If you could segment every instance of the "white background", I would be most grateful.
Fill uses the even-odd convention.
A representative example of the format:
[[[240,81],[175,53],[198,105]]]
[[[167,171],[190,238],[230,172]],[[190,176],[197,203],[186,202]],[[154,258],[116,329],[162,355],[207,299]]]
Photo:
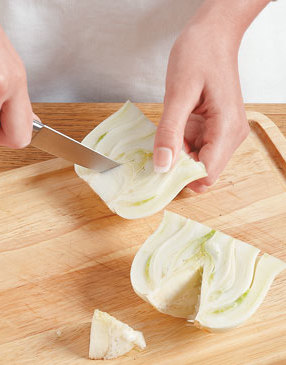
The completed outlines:
[[[270,103],[286,103],[286,0],[279,0],[276,2],[270,3],[259,15],[254,21],[245,34],[241,46],[239,58],[240,74],[242,89],[245,102]]]
[[[203,0],[41,0],[0,0],[0,22],[26,66],[30,96],[32,101],[53,102],[110,102],[131,100],[141,102],[162,102],[164,95],[164,85],[169,52],[176,38],[188,20]],[[244,36],[239,55],[239,66],[244,102],[279,103],[286,103],[286,0],[279,0],[269,4],[255,20]]]

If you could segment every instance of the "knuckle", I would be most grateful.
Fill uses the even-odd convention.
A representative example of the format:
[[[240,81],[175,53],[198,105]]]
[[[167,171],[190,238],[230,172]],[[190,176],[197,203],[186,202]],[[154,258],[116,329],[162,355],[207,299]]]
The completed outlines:
[[[250,131],[250,127],[248,121],[245,116],[241,117],[241,115],[237,115],[226,116],[222,116],[218,119],[221,132],[221,136],[222,138],[229,137],[231,138],[235,145],[238,145],[246,139]]]
[[[169,83],[167,87],[167,89],[164,98],[164,102],[165,104],[169,103],[170,99],[172,101],[179,99],[179,92],[177,84],[172,83],[172,84]]]
[[[240,136],[241,140],[242,140],[246,139],[250,132],[250,127],[248,121],[245,121],[245,122],[242,127],[240,131]]]
[[[235,127],[233,129],[233,137],[234,137],[238,144],[242,143],[247,137],[250,131],[250,127],[248,122],[247,120],[242,122],[241,119],[235,123]]]
[[[9,88],[9,81],[7,76],[5,72],[1,72],[0,75],[0,94],[1,96],[6,94]]]
[[[32,136],[32,129],[31,125],[27,125],[23,130],[22,128],[22,132],[16,131],[18,132],[10,135],[9,134],[7,141],[7,145],[11,148],[17,149],[21,149],[26,147],[30,144]]]
[[[24,67],[20,65],[21,66],[16,67],[13,72],[12,77],[14,81],[17,85],[21,84],[26,84],[27,80],[26,79],[26,73]]]
[[[31,140],[31,136],[27,136],[19,138],[16,137],[10,138],[9,145],[9,147],[16,149],[21,149],[26,147],[30,144]]]
[[[17,87],[24,85],[27,83],[26,73],[24,68],[21,64],[17,64],[13,66],[13,71],[9,73],[9,70],[4,70],[3,68],[0,72],[0,94],[1,96],[6,95],[9,91],[12,86],[13,89],[13,85]]]
[[[194,91],[197,87],[194,81],[192,81],[192,88],[190,88],[190,83],[182,75],[178,75],[175,80],[167,82],[165,95],[164,96],[164,104],[166,109],[173,111],[189,110],[189,102],[181,102],[188,99],[192,97],[193,89]]]
[[[180,136],[180,132],[178,129],[175,121],[168,119],[169,120],[165,120],[164,124],[160,125],[159,126],[157,132],[159,137],[166,139],[177,139],[178,137],[182,137]]]
[[[208,175],[202,179],[203,185],[208,186],[206,187],[213,185],[217,180],[220,174],[221,170],[221,169],[217,163],[211,163],[213,164],[208,164],[208,166],[206,167]]]
[[[217,176],[211,175],[207,177],[206,177],[204,181],[204,185],[209,186],[213,185],[216,181],[217,180]]]
[[[203,185],[199,185],[198,188],[197,186],[195,191],[200,194],[201,194],[207,191],[208,187],[209,186]]]

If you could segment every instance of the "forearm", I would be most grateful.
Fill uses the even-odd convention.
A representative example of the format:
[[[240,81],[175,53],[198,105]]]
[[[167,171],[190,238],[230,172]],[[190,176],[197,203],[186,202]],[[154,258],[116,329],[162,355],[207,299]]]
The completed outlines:
[[[205,0],[194,17],[191,19],[192,24],[198,23],[207,22],[216,27],[218,31],[227,32],[232,38],[234,42],[240,43],[242,37],[247,28],[265,6],[266,7],[272,0]]]

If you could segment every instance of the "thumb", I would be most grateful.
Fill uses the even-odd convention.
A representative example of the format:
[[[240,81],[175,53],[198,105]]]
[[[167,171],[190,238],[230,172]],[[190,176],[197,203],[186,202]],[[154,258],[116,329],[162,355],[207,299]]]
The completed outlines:
[[[184,137],[184,132],[187,121],[190,114],[195,107],[198,99],[195,94],[185,102],[182,102],[186,97],[170,97],[166,95],[164,103],[164,110],[156,133],[154,145],[154,154],[153,159],[155,172],[162,173],[167,173],[175,163],[182,148]]]

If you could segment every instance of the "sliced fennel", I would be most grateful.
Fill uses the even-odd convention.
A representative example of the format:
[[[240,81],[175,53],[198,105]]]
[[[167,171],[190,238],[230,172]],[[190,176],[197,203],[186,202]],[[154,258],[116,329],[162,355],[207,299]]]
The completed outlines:
[[[145,242],[136,254],[131,267],[131,282],[134,290],[140,297],[151,304],[159,311],[173,316],[186,318],[198,327],[204,328],[215,331],[224,330],[238,326],[250,317],[257,309],[262,302],[276,275],[286,267],[285,263],[275,257],[265,254],[258,259],[259,249],[237,239],[231,237],[221,232],[215,231],[204,225],[171,212],[165,211],[164,217],[159,227]]]
[[[121,166],[103,173],[98,173],[76,165],[75,170],[78,175],[89,184],[92,189],[101,197],[112,211],[125,218],[132,219],[152,215],[166,206],[179,192],[187,184],[206,175],[206,171],[204,165],[191,159],[186,153],[182,151],[176,164],[171,171],[165,174],[155,173],[153,167],[153,147],[156,128],[135,105],[128,101],[119,110],[104,121],[85,137],[81,143],[123,164]]]
[[[143,335],[140,331],[136,331],[134,330],[126,324],[109,315],[108,313],[95,310],[93,315],[91,327],[90,336],[89,359],[111,359],[116,358],[130,351],[135,345],[141,349],[145,349],[146,345]]]

